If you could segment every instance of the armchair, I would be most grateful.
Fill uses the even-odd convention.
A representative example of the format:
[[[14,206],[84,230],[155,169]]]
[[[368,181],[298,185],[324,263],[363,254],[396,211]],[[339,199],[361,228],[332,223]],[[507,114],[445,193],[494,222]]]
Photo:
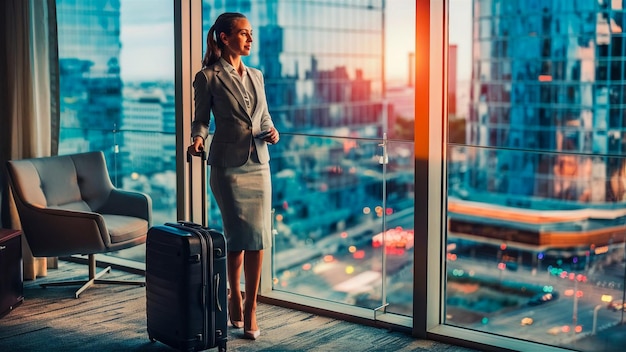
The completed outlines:
[[[78,154],[6,161],[9,182],[15,201],[23,232],[34,256],[41,257],[69,256],[79,254],[88,256],[89,273],[88,279],[45,283],[40,286],[53,286],[82,285],[75,293],[76,299],[86,289],[94,284],[119,284],[145,286],[145,281],[106,280],[100,277],[111,270],[110,266],[96,274],[96,265],[95,254],[109,252],[131,247],[145,243],[148,229],[151,225],[152,208],[150,196],[139,192],[124,191],[113,186],[110,179],[103,152],[98,151]]]

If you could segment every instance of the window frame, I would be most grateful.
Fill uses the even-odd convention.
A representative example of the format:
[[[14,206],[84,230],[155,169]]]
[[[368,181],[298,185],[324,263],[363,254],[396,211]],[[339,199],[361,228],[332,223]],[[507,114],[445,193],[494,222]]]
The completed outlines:
[[[427,0],[416,0],[416,52],[428,52],[428,56],[421,61],[416,59],[416,82],[429,82],[422,87],[416,85],[415,110],[415,154],[416,158],[415,183],[415,209],[419,209],[415,214],[415,262],[414,319],[413,336],[481,349],[503,348],[508,350],[523,351],[539,350],[544,351],[568,351],[559,347],[444,324],[445,318],[446,271],[445,261],[447,210],[447,130],[448,122],[447,109],[448,87],[448,36],[449,24],[448,17],[449,1]],[[427,159],[420,161],[420,157]]]

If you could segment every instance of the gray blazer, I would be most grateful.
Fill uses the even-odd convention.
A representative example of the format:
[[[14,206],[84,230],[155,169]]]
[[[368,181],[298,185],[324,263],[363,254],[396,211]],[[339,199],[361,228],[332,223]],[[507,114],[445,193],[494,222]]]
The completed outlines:
[[[237,167],[245,164],[250,156],[251,142],[255,144],[260,163],[267,163],[270,158],[266,141],[252,137],[274,126],[269,112],[265,94],[264,79],[261,71],[257,69],[246,67],[256,93],[257,102],[256,107],[251,116],[248,112],[243,98],[231,76],[219,62],[204,68],[196,74],[193,84],[194,90],[195,115],[192,124],[192,139],[199,135],[206,140],[208,133],[211,110],[215,119],[215,130],[209,150],[208,157],[208,164],[223,167]]]

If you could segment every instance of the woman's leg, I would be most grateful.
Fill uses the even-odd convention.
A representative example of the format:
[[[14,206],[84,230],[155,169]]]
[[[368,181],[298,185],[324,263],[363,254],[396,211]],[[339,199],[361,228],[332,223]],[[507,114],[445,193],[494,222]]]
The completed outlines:
[[[247,250],[244,254],[245,293],[244,318],[244,327],[245,331],[255,331],[259,330],[256,317],[256,310],[257,304],[256,300],[259,288],[261,274],[263,255],[263,250]]]
[[[239,322],[243,321],[242,300],[240,282],[241,269],[244,257],[244,251],[229,251],[227,254],[227,273],[230,292],[230,296],[228,304],[229,313],[231,322]]]

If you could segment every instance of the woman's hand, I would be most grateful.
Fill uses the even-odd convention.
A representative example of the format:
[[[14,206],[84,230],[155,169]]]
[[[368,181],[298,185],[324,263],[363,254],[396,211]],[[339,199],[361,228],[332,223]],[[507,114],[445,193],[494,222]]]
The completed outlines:
[[[269,132],[265,138],[263,138],[264,141],[271,144],[276,144],[279,140],[279,134],[277,130],[273,127],[272,126],[269,130]]]
[[[198,156],[201,154],[204,149],[204,140],[201,136],[196,136],[194,139],[193,144],[188,147],[188,153],[189,153],[194,156]]]

